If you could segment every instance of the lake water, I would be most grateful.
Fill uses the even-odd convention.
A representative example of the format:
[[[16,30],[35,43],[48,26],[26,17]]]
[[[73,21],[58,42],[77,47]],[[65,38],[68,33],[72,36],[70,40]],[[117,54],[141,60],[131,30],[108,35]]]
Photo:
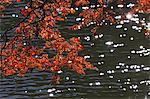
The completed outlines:
[[[4,78],[1,77],[0,82],[0,99],[27,99],[25,98],[34,99],[36,98],[41,99],[47,99],[51,98],[58,99],[115,99],[150,99],[150,56],[150,41],[144,35],[144,30],[139,28],[136,30],[136,23],[130,20],[125,20],[126,23],[122,25],[118,24],[119,25],[112,25],[108,22],[104,22],[105,25],[101,27],[98,31],[98,35],[94,37],[91,35],[90,30],[91,26],[87,28],[77,31],[69,31],[67,28],[75,23],[75,17],[70,15],[68,22],[60,23],[60,30],[65,38],[68,39],[75,36],[81,37],[81,39],[85,48],[84,50],[80,52],[80,55],[83,56],[95,66],[100,69],[97,71],[88,70],[86,75],[79,75],[74,72],[67,72],[64,70],[62,74],[62,80],[60,84],[56,85],[51,84],[50,77],[51,79],[51,72],[42,72],[35,70],[26,74],[25,77],[20,77],[16,76],[16,75]],[[14,24],[18,22],[17,20],[22,18],[16,10],[20,10],[14,7],[21,5],[16,4],[11,8],[6,10],[5,17],[1,17],[1,34],[5,30],[10,27]],[[140,15],[140,20],[145,20],[142,18],[149,18],[144,15]],[[47,50],[47,53],[52,54],[54,53]],[[9,35],[11,38],[12,32],[11,34],[12,30]],[[20,6],[24,6],[23,4]]]

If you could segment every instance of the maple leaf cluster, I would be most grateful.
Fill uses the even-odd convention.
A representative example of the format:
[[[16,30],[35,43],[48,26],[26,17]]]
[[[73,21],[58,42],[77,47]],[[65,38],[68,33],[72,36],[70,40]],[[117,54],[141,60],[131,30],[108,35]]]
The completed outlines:
[[[27,4],[27,6],[21,10],[21,14],[25,17],[25,20],[15,27],[15,32],[13,37],[5,42],[5,43],[1,48],[1,63],[0,67],[1,71],[0,72],[3,76],[7,76],[15,74],[19,74],[19,76],[23,76],[28,71],[35,68],[42,71],[50,71],[54,74],[51,79],[58,83],[59,83],[60,79],[59,75],[56,75],[58,71],[62,70],[63,67],[67,67],[68,70],[72,70],[80,74],[86,74],[85,71],[87,69],[99,70],[95,67],[89,62],[81,56],[78,55],[78,52],[84,48],[80,41],[80,37],[73,37],[69,39],[69,41],[66,40],[58,29],[58,21],[66,21],[68,15],[76,13],[75,9],[71,6],[73,1],[74,0],[50,0],[52,1],[46,0],[30,0]],[[88,26],[90,22],[94,21],[99,24],[90,31],[95,35],[97,27],[100,27],[100,22],[104,19],[114,23],[116,22],[114,18],[115,12],[112,11],[105,6],[104,5],[104,0],[98,0],[100,7],[96,9],[87,9],[80,12],[79,16],[84,18],[83,21],[70,27],[69,30],[78,30]],[[145,12],[149,11],[149,4],[150,4],[149,0],[138,0],[138,5],[131,11],[134,13],[139,12],[137,11],[142,10]],[[86,5],[91,2],[88,0],[75,0],[74,5],[77,7]],[[35,42],[35,38],[41,39],[44,43],[43,47],[41,48],[37,45],[31,43]],[[45,54],[46,49],[52,50],[57,53],[51,59],[49,54]],[[13,2],[10,0],[2,0],[1,4],[9,4]],[[2,11],[6,7],[3,5],[0,8]],[[124,0],[116,0],[121,4]],[[7,32],[1,35],[3,36],[7,36]],[[21,2],[21,0],[16,0],[16,2]]]

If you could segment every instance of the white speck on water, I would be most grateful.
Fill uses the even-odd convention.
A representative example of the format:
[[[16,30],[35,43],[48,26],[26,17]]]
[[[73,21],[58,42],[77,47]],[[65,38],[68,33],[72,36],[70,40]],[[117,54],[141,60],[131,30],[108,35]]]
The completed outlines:
[[[89,45],[93,46],[96,44],[92,43]]]
[[[69,64],[73,62],[69,60],[68,62]]]
[[[59,93],[63,91],[60,90],[56,90],[58,91],[55,91],[55,93]]]
[[[142,55],[144,54],[139,54],[140,57],[144,56]]]
[[[145,48],[141,45],[140,48],[141,49]]]
[[[101,63],[102,64],[104,64],[103,60]]]
[[[62,73],[63,71],[60,70],[59,72],[58,70],[58,74]]]
[[[135,72],[140,72],[142,70],[138,69],[134,69],[137,71]]]
[[[128,72],[129,70],[128,69],[124,69],[124,72]]]
[[[23,45],[27,45],[27,43],[23,43]]]
[[[124,70],[121,70],[121,73],[124,73]]]
[[[110,23],[110,25],[113,25],[113,23]]]
[[[135,26],[132,26],[132,29],[137,29],[139,27]]]
[[[135,21],[135,23],[139,24],[139,21]]]
[[[96,63],[99,65],[101,65],[101,62]]]
[[[95,82],[95,85],[100,85],[102,83],[98,82]]]
[[[130,40],[133,41],[134,39],[134,37],[130,37]]]
[[[142,30],[138,30],[139,34],[141,31]]]
[[[69,91],[72,89],[68,88]]]
[[[111,10],[112,9],[115,7],[111,6]]]
[[[20,16],[16,14],[16,17],[18,17]]]
[[[127,81],[131,81],[131,79],[127,79]]]
[[[118,65],[123,66],[125,66],[125,63],[119,62]]]
[[[129,23],[131,21],[127,19],[128,20],[124,20],[124,23]]]
[[[129,12],[126,16],[127,19],[132,19],[133,15],[130,13]]]
[[[103,76],[105,74],[101,72],[101,73],[98,74],[101,76]]]
[[[107,87],[110,89],[113,87],[111,86]]]
[[[109,76],[109,78],[114,78],[114,76]]]
[[[83,10],[89,9],[89,7],[82,7]]]
[[[51,94],[48,95],[51,97],[53,97],[55,95],[51,93]]]
[[[114,52],[114,49],[111,49],[110,51],[111,53]]]
[[[134,50],[131,51],[132,55],[133,54],[137,52]]]
[[[121,19],[121,15],[117,15],[119,16],[115,16],[115,19]]]
[[[38,58],[38,55],[35,55],[35,58]]]
[[[98,5],[97,3],[97,7],[100,7],[99,3]]]
[[[28,9],[28,6],[25,6],[25,9]]]
[[[114,44],[113,47],[122,47],[126,45],[123,43],[119,43],[121,44]]]
[[[95,8],[95,5],[92,5],[89,7],[94,8]]]
[[[53,89],[48,89],[47,92],[52,92],[56,90],[55,88],[51,88]]]
[[[75,91],[78,90],[74,88],[73,90]]]
[[[78,29],[81,29],[81,26],[79,24],[78,27],[77,25]]]
[[[120,4],[116,6],[120,7],[118,8],[123,8],[124,6],[125,5]]]
[[[75,10],[79,10],[80,9],[76,7]]]
[[[150,92],[148,92],[149,97],[150,96]]]
[[[88,55],[87,55],[83,57],[86,59],[90,59],[92,57]]]
[[[127,35],[128,34],[123,34],[123,37],[126,37]]]
[[[119,69],[120,67],[121,66],[116,66],[116,69]]]
[[[146,66],[142,64],[141,67],[145,67]]]
[[[113,70],[108,70],[107,73],[110,74],[116,72]]]
[[[12,17],[15,17],[17,15],[13,14],[12,13]]]
[[[120,24],[124,24],[124,21],[120,21]]]
[[[122,28],[122,25],[116,25],[116,27],[117,29]]]
[[[124,28],[125,31],[129,30],[127,29],[129,28]]]
[[[105,22],[105,20],[102,20],[102,22]]]
[[[130,82],[124,82],[124,84],[128,84],[129,86]]]
[[[111,74],[111,70],[108,70],[107,73],[110,74]]]
[[[149,71],[150,69],[150,67],[144,67],[143,70],[145,71]]]
[[[126,64],[126,68],[129,68],[128,64],[127,66]]]
[[[104,54],[100,54],[99,57],[104,58],[106,56]]]
[[[118,36],[121,38],[124,36],[121,34]]]
[[[101,34],[100,33],[99,38],[101,38],[105,35],[103,34]]]
[[[129,86],[130,89],[132,89],[132,86]]]
[[[123,88],[124,91],[126,91],[126,88]]]
[[[66,80],[69,80],[71,78],[67,77],[66,76]]]
[[[121,79],[117,80],[119,82],[122,80],[119,80]]]
[[[90,86],[94,85],[92,84],[94,83],[89,83]]]
[[[76,18],[76,21],[81,21],[81,18]]]
[[[90,22],[90,25],[93,25],[94,23],[95,22]]]
[[[129,59],[132,57],[130,56],[126,57]]]
[[[109,46],[113,44],[113,42],[112,41],[111,41],[104,42],[106,43],[104,44]]]
[[[138,85],[132,85],[133,90],[134,89],[137,89],[138,87]]]
[[[100,37],[97,35],[94,36],[96,39]]]
[[[130,6],[130,8],[134,6],[135,4],[130,3],[126,6],[129,8]]]

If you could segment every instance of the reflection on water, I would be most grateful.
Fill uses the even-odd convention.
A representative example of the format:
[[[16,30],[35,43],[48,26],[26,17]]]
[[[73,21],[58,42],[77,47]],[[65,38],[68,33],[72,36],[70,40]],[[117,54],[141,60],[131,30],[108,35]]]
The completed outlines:
[[[19,78],[21,77],[13,76],[9,77],[0,79],[0,85],[1,83],[0,92],[0,98],[3,99],[8,98],[12,99],[19,98],[46,98],[51,97],[63,99],[69,98],[82,99],[92,98],[97,99],[148,99],[150,95],[150,87],[149,89],[150,81],[150,72],[149,54],[150,56],[149,40],[144,36],[143,29],[139,26],[137,26],[133,23],[137,23],[140,21],[145,25],[146,20],[145,16],[141,16],[137,15],[129,16],[128,14],[127,18],[116,25],[112,25],[112,23],[107,22],[103,20],[104,27],[103,25],[95,37],[91,35],[89,27],[82,30],[78,31],[74,31],[74,32],[67,30],[67,27],[71,25],[76,21],[77,22],[83,20],[80,18],[70,17],[69,22],[61,23],[64,24],[60,26],[60,31],[62,31],[65,38],[67,39],[73,36],[77,36],[81,37],[83,44],[86,48],[80,52],[80,55],[84,56],[87,60],[92,62],[99,70],[98,72],[94,71],[87,71],[87,74],[82,76],[78,75],[75,73],[63,71],[59,71],[59,74],[62,75],[62,80],[61,84],[57,85],[53,85],[50,83],[51,73],[49,72],[41,72],[34,70],[25,75],[25,77]],[[8,27],[5,26],[11,26],[9,20],[10,16],[12,20],[17,20],[15,19],[22,16],[14,13],[8,9],[9,10],[5,12],[8,17],[3,19],[2,22],[5,21],[2,30]],[[92,22],[88,24],[90,26],[97,23]],[[114,18],[118,19],[121,17],[118,15]],[[128,8],[134,4],[129,3]],[[122,8],[122,5],[117,6]],[[111,6],[112,10],[115,7]],[[86,10],[86,7],[81,8]],[[80,8],[76,8],[77,11]]]

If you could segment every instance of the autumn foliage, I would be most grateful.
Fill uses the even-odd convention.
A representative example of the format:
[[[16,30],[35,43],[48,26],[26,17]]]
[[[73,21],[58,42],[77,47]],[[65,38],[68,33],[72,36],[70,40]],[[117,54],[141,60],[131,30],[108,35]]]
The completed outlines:
[[[69,70],[73,70],[79,74],[85,74],[85,70],[88,69],[99,70],[91,64],[82,57],[77,54],[84,48],[80,41],[80,37],[74,38],[76,37],[70,38],[68,42],[61,34],[61,33],[58,29],[58,21],[66,21],[68,15],[76,13],[75,9],[71,6],[72,2],[75,7],[87,5],[91,2],[88,0],[30,0],[27,4],[27,8],[22,8],[21,13],[25,18],[25,20],[15,27],[15,32],[13,37],[5,42],[1,47],[1,63],[0,67],[1,69],[0,73],[4,76],[7,76],[15,74],[19,74],[19,76],[23,76],[28,70],[36,68],[41,71],[50,71],[54,74],[52,79],[59,83],[60,77],[56,73],[61,70],[65,67]],[[112,11],[105,6],[104,7],[105,0],[98,0],[100,7],[94,10],[89,8],[80,12],[79,16],[84,18],[83,21],[68,28],[71,30],[78,30],[88,26],[90,22],[94,21],[98,24],[90,31],[95,35],[97,27],[101,26],[100,22],[104,19],[109,21],[115,24],[115,20],[114,18],[115,12]],[[142,9],[145,13],[149,12],[149,8],[150,2],[149,0],[138,0],[137,4],[131,12],[136,13]],[[4,10],[6,5],[12,3],[12,0],[1,0],[0,10]],[[44,44],[42,48],[33,43],[36,38],[43,40]],[[46,49],[52,50],[56,52],[56,55],[51,58],[49,54],[44,53]],[[2,35],[3,39],[8,34],[5,31]],[[22,0],[16,0],[16,2],[22,2]]]

